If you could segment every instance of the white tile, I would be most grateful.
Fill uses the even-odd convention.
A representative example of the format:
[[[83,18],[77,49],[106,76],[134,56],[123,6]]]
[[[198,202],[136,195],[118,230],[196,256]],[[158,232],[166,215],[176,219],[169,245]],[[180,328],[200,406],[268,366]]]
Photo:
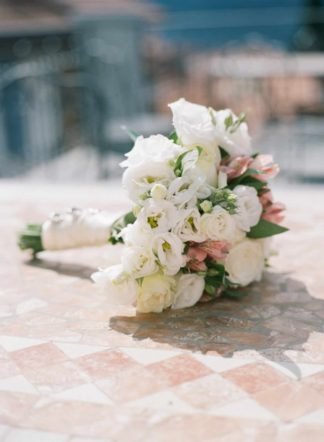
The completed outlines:
[[[264,361],[283,373],[293,379],[298,379],[306,377],[324,371],[324,366],[317,364],[312,364],[298,363],[296,364],[292,362],[286,362]]]
[[[25,377],[21,375],[16,376],[0,380],[0,391],[5,391],[20,392],[25,393],[38,394],[37,390],[35,389],[31,383],[27,381]]]
[[[105,438],[106,439],[89,438],[77,437],[73,437],[68,441],[71,442],[114,442],[112,441],[114,440]]]
[[[162,350],[149,349],[137,348],[122,347],[121,350],[129,356],[141,364],[146,365],[164,360],[171,357],[181,354],[181,352]]]
[[[16,308],[16,312],[18,315],[30,312],[40,308],[46,307],[47,303],[42,300],[38,298],[31,298],[27,300],[18,304]]]
[[[12,429],[9,433],[5,439],[4,438],[4,442],[67,442],[70,436],[67,435],[56,433],[32,430],[18,429]]]
[[[67,343],[55,342],[55,345],[63,351],[68,357],[72,358],[76,358],[80,357],[101,351],[103,351],[106,347],[95,346],[87,345],[72,343]]]
[[[134,401],[128,402],[128,406],[138,408],[150,410],[162,410],[166,411],[170,413],[193,413],[197,411],[188,404],[180,399],[173,393],[169,391],[162,391],[145,397]]]
[[[93,384],[86,384],[58,393],[54,394],[50,397],[53,399],[68,400],[82,401],[85,402],[98,403],[102,404],[111,405],[112,401],[101,391]]]
[[[11,428],[5,425],[0,425],[0,440],[3,441],[5,436],[10,430]]]
[[[235,401],[220,407],[213,407],[208,410],[208,413],[217,416],[221,416],[245,418],[257,419],[266,420],[277,420],[277,418],[265,408],[263,407],[253,400],[249,398]]]
[[[221,372],[236,368],[247,364],[252,362],[251,361],[239,358],[226,358],[215,356],[205,355],[197,353],[193,355],[197,360],[216,372]]]
[[[323,426],[324,420],[324,408],[315,411],[303,416],[304,417],[299,418],[296,422],[312,424],[322,424]],[[323,431],[323,437],[324,435],[324,429]],[[324,436],[323,439],[324,441]]]
[[[18,350],[43,343],[48,341],[35,339],[18,337],[1,335],[0,338],[0,344],[3,348],[9,352]]]

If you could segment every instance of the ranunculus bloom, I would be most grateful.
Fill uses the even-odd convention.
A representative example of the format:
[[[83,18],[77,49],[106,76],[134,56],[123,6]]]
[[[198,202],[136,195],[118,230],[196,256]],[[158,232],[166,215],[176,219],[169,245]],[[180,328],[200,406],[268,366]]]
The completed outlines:
[[[188,262],[187,265],[191,270],[196,271],[203,271],[207,269],[205,262],[206,258],[208,257],[213,260],[222,260],[226,257],[228,253],[230,248],[230,244],[226,241],[218,241],[208,240],[201,243],[192,243],[188,250],[187,255]]]
[[[274,163],[272,155],[268,155],[263,154],[259,155],[249,164],[249,168],[254,169],[260,172],[259,174],[256,174],[252,176],[262,181],[267,181],[270,179],[275,177],[279,172],[279,168],[278,164]]]
[[[240,176],[244,174],[253,160],[252,161],[251,157],[245,156],[238,156],[229,162],[229,163],[221,165],[220,170],[225,173],[226,173],[228,180],[231,180]]]
[[[261,204],[263,208],[262,218],[268,221],[278,224],[282,222],[284,218],[284,216],[282,212],[285,210],[285,205],[279,202],[273,202],[273,199],[272,192],[269,190],[263,193],[262,193],[260,197],[259,198]]]

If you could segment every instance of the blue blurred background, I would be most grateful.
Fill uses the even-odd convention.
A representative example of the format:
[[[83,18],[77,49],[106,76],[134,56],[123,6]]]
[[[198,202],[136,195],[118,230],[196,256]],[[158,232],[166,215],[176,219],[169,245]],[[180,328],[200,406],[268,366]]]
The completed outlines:
[[[145,135],[171,132],[171,119],[166,104],[182,97],[218,108],[231,107],[235,112],[246,111],[256,149],[273,153],[282,166],[284,180],[293,181],[324,182],[324,0],[185,0],[0,0],[0,177],[30,180],[44,179],[54,181],[74,180],[93,181],[118,176],[117,164],[121,155],[132,146],[127,133],[121,129],[122,125]]]

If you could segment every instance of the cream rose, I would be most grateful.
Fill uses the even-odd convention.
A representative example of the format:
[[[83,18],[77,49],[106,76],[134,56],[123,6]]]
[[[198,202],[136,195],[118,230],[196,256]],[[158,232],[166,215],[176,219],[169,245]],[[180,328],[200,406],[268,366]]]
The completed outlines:
[[[233,193],[237,194],[238,200],[238,207],[237,212],[234,216],[237,226],[242,230],[248,232],[252,226],[256,225],[259,221],[262,213],[262,206],[260,202],[258,197],[257,192],[254,188],[249,186],[239,185],[234,188]]]
[[[236,226],[233,217],[224,209],[220,206],[215,206],[211,213],[206,213],[201,216],[201,231],[203,235],[205,235],[206,239],[217,240],[225,240],[231,242],[235,233]]]
[[[178,279],[174,301],[172,305],[172,309],[179,309],[193,306],[198,302],[202,295],[204,290],[205,283],[204,278],[196,274],[182,274]]]
[[[132,304],[135,302],[138,285],[134,278],[131,277],[125,273],[121,265],[115,265],[102,270],[101,270],[91,275],[92,280],[96,283],[100,290],[106,294],[108,303],[117,305],[120,304]]]
[[[123,250],[121,258],[121,262],[123,270],[135,278],[143,277],[153,273],[157,272],[158,266],[156,262],[156,258],[152,251],[152,248],[148,246],[146,247],[127,247]]]
[[[145,277],[142,281],[138,289],[136,307],[139,312],[144,313],[148,313],[152,312],[159,313],[170,306],[174,300],[176,285],[176,281],[173,277],[164,275],[161,273],[155,273],[155,274]]]
[[[257,240],[245,239],[232,248],[231,248],[225,260],[225,268],[229,275],[229,279],[232,283],[242,285],[240,286],[245,286],[254,281],[260,281],[264,267],[264,254],[262,244]]]

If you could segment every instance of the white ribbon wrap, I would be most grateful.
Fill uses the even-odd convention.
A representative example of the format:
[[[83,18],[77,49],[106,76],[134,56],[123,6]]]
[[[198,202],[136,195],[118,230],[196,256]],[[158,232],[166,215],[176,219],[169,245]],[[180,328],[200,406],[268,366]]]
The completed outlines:
[[[42,242],[44,250],[61,250],[73,248],[87,247],[105,245],[110,235],[110,231],[113,220],[109,214],[92,209],[81,209],[73,208],[66,212],[53,214],[42,226]]]

